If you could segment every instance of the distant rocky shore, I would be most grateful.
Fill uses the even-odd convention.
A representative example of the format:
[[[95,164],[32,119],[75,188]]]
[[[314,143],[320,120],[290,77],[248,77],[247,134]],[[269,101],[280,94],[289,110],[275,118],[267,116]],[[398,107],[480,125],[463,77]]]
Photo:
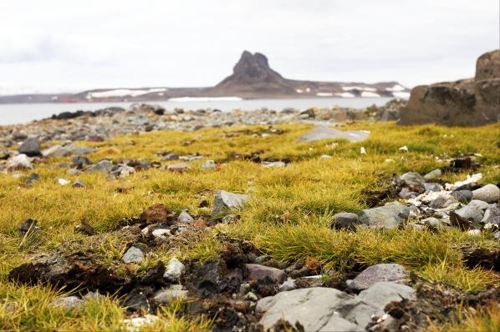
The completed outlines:
[[[226,127],[244,125],[272,125],[284,123],[307,122],[329,124],[346,121],[365,120],[382,121],[397,120],[399,116],[399,110],[406,105],[406,100],[392,100],[380,108],[374,105],[365,110],[338,107],[328,108],[310,108],[301,112],[292,108],[287,108],[279,111],[263,108],[253,111],[241,111],[225,112],[215,109],[186,110],[179,108],[172,110],[167,110],[158,105],[150,104],[134,104],[128,109],[113,107],[100,110],[94,112],[90,111],[65,112],[44,120],[36,121],[26,124],[0,126],[1,137],[0,142],[7,147],[17,144],[29,137],[36,136],[41,142],[50,140],[69,141],[81,140],[102,141],[112,136],[134,133],[165,130],[193,131],[208,127]]]

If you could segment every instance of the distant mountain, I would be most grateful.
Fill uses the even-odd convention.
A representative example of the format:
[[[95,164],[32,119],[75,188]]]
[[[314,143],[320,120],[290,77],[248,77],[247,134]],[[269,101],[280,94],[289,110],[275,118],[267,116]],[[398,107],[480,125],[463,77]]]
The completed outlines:
[[[259,96],[288,97],[325,97],[329,96],[344,97],[408,97],[410,90],[397,82],[382,82],[373,84],[359,83],[306,81],[287,79],[282,76],[270,67],[267,57],[260,53],[251,54],[250,52],[244,51],[238,63],[234,66],[233,73],[214,87],[211,92],[215,94],[233,94],[245,97]]]
[[[53,102],[70,103],[93,102],[118,102],[122,101],[135,102],[159,101],[183,97],[221,97],[234,96],[251,99],[262,98],[300,98],[323,97],[397,97],[408,98],[410,90],[397,82],[383,82],[371,84],[356,82],[329,82],[307,81],[287,79],[271,68],[267,57],[260,53],[252,54],[245,50],[233,69],[233,74],[227,77],[214,87],[184,88],[168,88],[164,87],[146,88],[125,88],[89,90],[78,93],[30,94],[0,96],[0,103],[30,103]]]

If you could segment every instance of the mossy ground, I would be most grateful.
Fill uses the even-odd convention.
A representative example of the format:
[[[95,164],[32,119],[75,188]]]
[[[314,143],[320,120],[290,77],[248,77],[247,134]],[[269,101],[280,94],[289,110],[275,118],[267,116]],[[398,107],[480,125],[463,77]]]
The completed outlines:
[[[124,219],[136,217],[149,206],[159,202],[177,213],[186,207],[193,216],[209,217],[215,191],[219,189],[252,195],[249,203],[239,212],[241,219],[231,225],[222,224],[194,233],[178,243],[160,247],[135,269],[142,270],[160,260],[166,262],[174,255],[184,259],[205,260],[218,256],[221,244],[216,236],[221,233],[231,238],[248,240],[271,259],[282,265],[310,258],[318,261],[324,271],[347,271],[355,267],[387,262],[398,263],[427,280],[453,286],[468,292],[479,292],[489,287],[500,287],[499,273],[479,268],[470,269],[463,262],[463,248],[500,248],[499,242],[490,233],[474,237],[456,229],[437,232],[406,230],[360,230],[356,233],[330,230],[331,215],[342,211],[357,212],[366,207],[366,192],[385,189],[391,176],[411,171],[423,174],[439,167],[447,166],[446,159],[474,153],[481,164],[482,183],[500,183],[500,124],[495,124],[478,128],[446,128],[432,125],[400,127],[392,123],[376,123],[358,122],[344,127],[350,130],[366,129],[372,133],[366,141],[355,143],[342,140],[327,140],[310,143],[296,143],[296,139],[309,130],[311,125],[296,124],[276,126],[278,133],[265,127],[205,129],[191,133],[166,131],[116,137],[101,143],[75,142],[78,146],[91,146],[99,149],[88,157],[95,163],[105,157],[117,161],[121,158],[161,162],[162,167],[139,171],[129,177],[113,180],[101,173],[85,173],[70,176],[60,163],[71,163],[71,158],[49,158],[38,163],[33,171],[40,175],[40,179],[27,187],[24,183],[30,172],[0,173],[0,328],[16,330],[116,330],[123,326],[124,312],[117,300],[109,297],[91,302],[76,314],[70,314],[46,305],[62,292],[42,285],[31,287],[12,284],[6,280],[11,269],[29,260],[32,254],[91,240],[73,230],[83,219],[96,229],[99,240],[94,249],[110,264],[120,265],[120,258],[127,245],[126,241],[113,233]],[[472,315],[460,316],[460,320],[435,329],[456,330],[464,326],[471,330],[487,330],[498,324],[498,308],[493,307]],[[219,164],[216,170],[200,170],[203,161],[191,161],[189,170],[181,173],[168,171],[163,167],[176,161],[164,161],[161,153],[169,151],[181,155],[198,154]],[[175,308],[164,308],[161,323],[173,330],[201,330],[209,328],[209,320],[187,320],[175,314]],[[265,161],[285,160],[290,163],[284,168],[263,168],[260,164],[234,157],[256,153]],[[18,234],[18,225],[29,218],[37,220],[41,231],[27,239]],[[58,185],[58,178],[85,182],[85,189]],[[457,173],[446,173],[441,180],[452,182],[465,179],[468,171]],[[405,145],[410,152],[404,154],[398,149]],[[367,155],[360,155],[360,147],[366,148]],[[155,325],[147,328],[155,331],[162,326]],[[330,155],[331,159],[322,159],[321,155]],[[207,200],[207,207],[200,203]]]

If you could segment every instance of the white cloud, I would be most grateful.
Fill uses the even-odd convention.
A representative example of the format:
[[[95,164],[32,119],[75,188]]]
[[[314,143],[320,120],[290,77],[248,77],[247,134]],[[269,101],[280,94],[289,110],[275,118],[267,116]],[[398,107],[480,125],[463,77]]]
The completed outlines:
[[[273,1],[257,0],[244,2],[224,0],[143,1],[109,0],[64,1],[60,0],[2,0],[0,4],[0,46],[0,71],[5,84],[30,85],[34,82],[50,85],[83,85],[93,87],[198,86],[214,85],[228,75],[243,50],[258,51],[267,55],[273,68],[288,78],[337,81],[364,81],[369,82],[395,80],[407,85],[412,85],[473,76],[476,57],[484,52],[499,47],[499,2],[489,0],[441,0],[401,1],[391,0],[315,1],[281,0]]]

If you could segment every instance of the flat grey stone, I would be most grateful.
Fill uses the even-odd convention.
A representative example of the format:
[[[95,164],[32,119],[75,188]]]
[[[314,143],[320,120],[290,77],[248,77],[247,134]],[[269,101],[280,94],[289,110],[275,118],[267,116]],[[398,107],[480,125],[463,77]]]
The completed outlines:
[[[331,139],[345,139],[353,142],[365,140],[369,135],[369,131],[342,131],[325,126],[317,126],[299,138],[296,142],[313,142],[318,140]]]
[[[216,168],[215,162],[212,160],[207,160],[202,164],[201,169],[204,170],[212,170]]]
[[[455,213],[463,219],[470,222],[479,223],[483,218],[485,210],[489,207],[487,203],[483,201],[479,200],[472,200],[469,204],[455,211]]]
[[[360,273],[353,281],[349,286],[351,288],[359,291],[367,289],[377,282],[381,282],[383,281],[387,282],[391,281],[396,282],[400,282],[404,280],[406,273],[404,267],[398,264],[378,264],[369,267]]]
[[[390,202],[381,207],[369,209],[362,210],[359,215],[360,223],[373,228],[385,228],[389,229],[396,228],[409,217],[410,212],[409,208],[402,204],[398,202]]]
[[[168,289],[157,292],[153,298],[155,301],[163,305],[167,305],[171,302],[178,299],[186,299],[188,296],[188,291],[184,289],[183,290],[181,285],[174,285]]]
[[[98,171],[104,173],[111,173],[114,167],[113,163],[109,160],[108,160],[105,159],[98,162],[89,169],[89,171]]]
[[[377,282],[371,286],[367,289],[361,292],[357,297],[358,300],[360,300],[374,308],[379,308],[383,311],[384,307],[389,303],[393,301],[401,301],[403,298],[411,300],[415,299],[415,290],[407,285],[400,284],[393,282]]]
[[[481,188],[477,189],[472,192],[474,201],[475,200],[480,200],[489,203],[495,203],[500,202],[500,188],[499,188],[495,185],[491,184],[487,184]]]
[[[229,209],[234,208],[241,208],[246,201],[250,199],[250,195],[236,194],[221,190],[218,190],[215,195],[213,208],[212,213],[213,216],[217,216],[225,212]]]
[[[144,254],[140,249],[133,246],[127,250],[121,260],[125,263],[139,263],[143,261],[145,256],[144,255]]]
[[[84,304],[85,301],[75,296],[67,296],[69,297],[65,297],[56,299],[50,303],[51,308],[52,307],[58,307],[62,308],[66,310],[71,310],[76,309],[80,307]]]
[[[257,302],[256,309],[256,313],[265,313],[259,322],[264,326],[264,331],[268,329],[281,319],[285,319],[293,325],[298,321],[303,325],[305,331],[321,331],[323,326],[331,326],[332,324],[328,325],[329,321],[333,314],[343,301],[351,298],[349,295],[339,290],[331,288],[315,287],[294,290],[280,293],[275,296],[263,298]],[[333,317],[336,323],[342,322],[342,327],[346,326],[351,327],[346,330],[355,331],[357,326],[353,324],[351,325],[340,317]]]
[[[189,165],[186,163],[177,163],[175,164],[174,164],[167,166],[167,170],[174,172],[183,172],[189,169]]]

